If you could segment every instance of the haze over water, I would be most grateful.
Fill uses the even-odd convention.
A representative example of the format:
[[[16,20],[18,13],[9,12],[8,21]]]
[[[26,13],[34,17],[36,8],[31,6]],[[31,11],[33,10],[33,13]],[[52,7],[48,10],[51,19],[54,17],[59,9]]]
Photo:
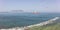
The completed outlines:
[[[60,0],[0,0],[0,28],[4,28],[15,27],[19,27],[26,26],[30,25],[35,24],[46,21],[55,17],[60,17]],[[35,13],[36,12],[40,12],[39,13]],[[34,13],[30,13],[33,12],[34,12]],[[25,14],[25,12],[26,12],[26,13]]]

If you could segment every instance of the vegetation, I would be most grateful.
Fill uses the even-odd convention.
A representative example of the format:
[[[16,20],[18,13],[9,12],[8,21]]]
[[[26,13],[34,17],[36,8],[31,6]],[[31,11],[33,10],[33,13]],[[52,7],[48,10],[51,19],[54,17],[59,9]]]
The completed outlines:
[[[53,24],[42,26],[40,26],[29,28],[29,30],[60,30],[60,23],[56,23],[58,24]]]

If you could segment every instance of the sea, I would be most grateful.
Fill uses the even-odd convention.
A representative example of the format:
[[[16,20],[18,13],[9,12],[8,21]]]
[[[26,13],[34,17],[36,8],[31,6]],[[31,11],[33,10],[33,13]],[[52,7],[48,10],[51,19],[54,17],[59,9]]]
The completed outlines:
[[[7,28],[18,27],[22,27],[31,25],[39,23],[50,20],[51,19],[56,17],[60,17],[60,13],[40,13],[36,14],[30,13],[0,13],[0,28]]]

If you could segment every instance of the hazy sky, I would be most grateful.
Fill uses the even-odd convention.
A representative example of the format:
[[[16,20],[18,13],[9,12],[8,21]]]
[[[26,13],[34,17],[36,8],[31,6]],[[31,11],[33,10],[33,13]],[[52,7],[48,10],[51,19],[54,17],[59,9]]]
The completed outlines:
[[[17,10],[23,10],[27,12],[35,11],[44,12],[60,12],[60,0],[0,0],[0,12],[4,11],[8,11]]]

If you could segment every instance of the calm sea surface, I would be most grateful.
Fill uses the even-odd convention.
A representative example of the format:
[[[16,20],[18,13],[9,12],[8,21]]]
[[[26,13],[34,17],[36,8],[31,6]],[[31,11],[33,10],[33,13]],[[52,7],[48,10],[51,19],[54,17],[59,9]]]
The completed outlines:
[[[26,26],[30,25],[35,24],[46,21],[55,17],[60,17],[60,13],[42,13],[38,14],[26,13],[22,13],[18,14],[20,13],[14,14],[15,13],[11,14],[0,14],[0,27],[3,27],[1,28],[6,27],[6,28],[9,27],[19,27]]]

